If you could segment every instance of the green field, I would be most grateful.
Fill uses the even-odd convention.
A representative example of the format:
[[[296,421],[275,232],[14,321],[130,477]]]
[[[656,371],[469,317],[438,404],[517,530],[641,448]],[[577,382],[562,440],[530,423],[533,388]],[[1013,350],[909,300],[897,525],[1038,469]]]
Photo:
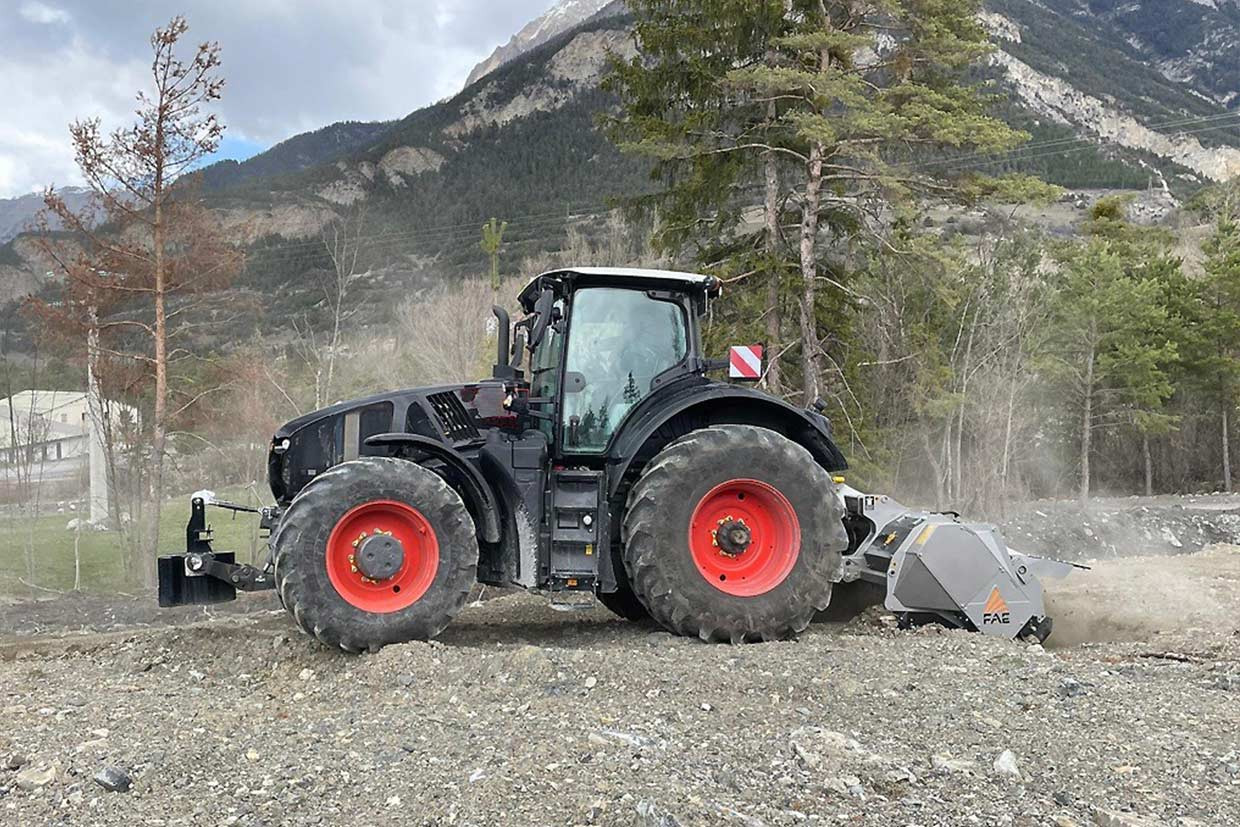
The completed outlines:
[[[66,529],[66,524],[77,515],[67,512],[43,516],[33,521],[27,518],[0,516],[0,594],[27,595],[40,593],[39,588],[32,589],[21,581],[29,582],[26,555],[28,544],[33,548],[34,586],[57,591],[71,590],[74,584],[74,548],[76,532]],[[122,563],[123,551],[122,540],[116,532],[82,530],[78,547],[81,560],[81,587],[83,591],[133,593],[142,590],[140,584],[124,574]],[[262,542],[257,539],[257,515],[237,514],[235,520],[228,511],[208,508],[208,520],[215,532],[217,550],[237,551],[239,561],[250,562],[252,549],[257,545],[261,554]],[[184,533],[189,514],[189,497],[185,496],[166,502],[161,514],[160,553],[181,553],[184,549]],[[257,504],[249,492],[238,489],[216,492],[220,498],[247,504]]]

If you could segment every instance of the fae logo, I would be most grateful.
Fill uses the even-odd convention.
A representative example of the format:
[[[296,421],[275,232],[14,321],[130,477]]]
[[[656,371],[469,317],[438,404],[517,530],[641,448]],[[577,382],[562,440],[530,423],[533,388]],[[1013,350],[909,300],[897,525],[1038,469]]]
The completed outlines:
[[[1006,624],[1010,622],[1010,615],[1009,608],[996,586],[992,591],[983,609],[983,625],[998,624]]]

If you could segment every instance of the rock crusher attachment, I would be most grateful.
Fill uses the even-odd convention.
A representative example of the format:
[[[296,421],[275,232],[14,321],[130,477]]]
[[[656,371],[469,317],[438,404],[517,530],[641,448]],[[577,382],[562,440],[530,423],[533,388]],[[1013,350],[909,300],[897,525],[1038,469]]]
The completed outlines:
[[[238,590],[272,589],[300,628],[329,645],[356,652],[438,635],[459,612],[476,584],[516,587],[545,594],[558,609],[602,604],[627,620],[650,619],[675,633],[712,641],[764,641],[797,635],[827,606],[840,579],[886,584],[888,606],[910,625],[932,619],[997,635],[1044,637],[1049,628],[1036,575],[1058,575],[1068,568],[1009,552],[992,528],[959,523],[953,516],[913,513],[889,500],[861,495],[832,478],[847,468],[819,402],[804,408],[708,374],[727,370],[735,381],[762,377],[762,347],[734,347],[728,360],[705,357],[699,324],[722,285],[710,275],[619,268],[574,268],[537,275],[517,298],[526,316],[513,325],[506,310],[495,308],[498,356],[491,377],[472,383],[386,392],[312,412],[281,426],[272,437],[267,477],[276,505],[260,510],[195,496],[184,553],[160,559],[160,603],[169,606],[230,600]],[[252,567],[212,548],[206,506],[257,513],[269,535],[267,559]]]
[[[884,495],[868,495],[842,484],[838,487],[845,504],[845,522],[850,534],[850,551],[843,556],[842,582],[867,581],[885,588],[884,607],[895,614],[903,628],[932,622],[1003,637],[1045,641],[1051,632],[1052,620],[1046,614],[1040,578],[1063,578],[1075,568],[1085,567],[1021,553],[1009,549],[994,525],[962,522],[957,514],[914,511]]]

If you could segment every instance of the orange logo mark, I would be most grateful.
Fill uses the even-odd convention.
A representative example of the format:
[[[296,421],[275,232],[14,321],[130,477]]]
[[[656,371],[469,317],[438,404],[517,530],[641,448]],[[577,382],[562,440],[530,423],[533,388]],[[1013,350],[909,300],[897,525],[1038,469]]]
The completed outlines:
[[[1006,601],[1002,597],[996,586],[992,591],[984,607],[984,613],[1000,613],[1009,611]]]
[[[1001,595],[997,587],[994,587],[983,609],[983,625],[996,624],[1006,624],[1011,622],[1009,607]]]

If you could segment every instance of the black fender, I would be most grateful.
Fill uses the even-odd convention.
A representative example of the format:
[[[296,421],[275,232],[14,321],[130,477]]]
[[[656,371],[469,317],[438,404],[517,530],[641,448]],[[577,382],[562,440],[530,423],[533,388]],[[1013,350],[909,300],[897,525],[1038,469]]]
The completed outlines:
[[[443,463],[457,473],[464,489],[463,493],[466,503],[475,519],[481,539],[489,543],[498,543],[502,536],[500,509],[491,488],[476,467],[464,456],[452,448],[435,439],[421,435],[406,433],[384,433],[367,437],[363,443],[369,446],[390,448],[396,456],[408,452],[415,452]]]
[[[661,447],[689,430],[719,424],[751,424],[775,430],[806,448],[820,465],[829,472],[836,473],[847,469],[847,461],[832,439],[829,421],[815,411],[799,409],[778,398],[744,386],[708,381],[689,381],[670,385],[649,396],[626,416],[607,451],[610,469],[609,495],[615,497],[634,461],[648,461],[649,450],[642,451],[653,440]]]

